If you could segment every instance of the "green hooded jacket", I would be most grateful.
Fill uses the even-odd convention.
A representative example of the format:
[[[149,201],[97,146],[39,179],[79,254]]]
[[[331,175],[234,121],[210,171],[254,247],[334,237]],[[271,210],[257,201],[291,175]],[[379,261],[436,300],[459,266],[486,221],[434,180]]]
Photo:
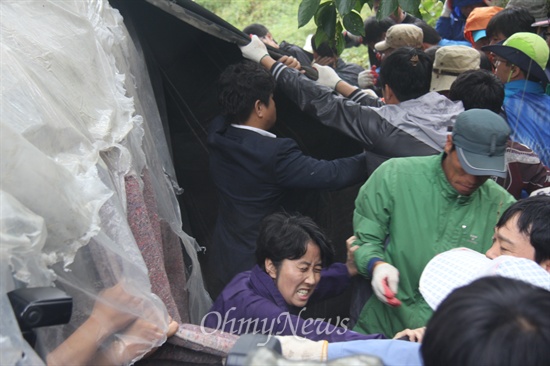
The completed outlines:
[[[419,291],[419,280],[424,267],[436,254],[458,247],[466,247],[484,253],[490,248],[495,226],[500,216],[516,199],[492,180],[488,180],[470,196],[462,196],[449,184],[441,165],[444,153],[435,156],[402,158],[394,158],[381,165],[362,186],[355,203],[354,221],[355,241],[360,247],[355,253],[355,260],[360,273],[371,281],[371,267],[378,258],[396,267],[400,273],[397,297],[403,305],[395,308],[383,303],[373,294],[364,306],[354,330],[367,334],[382,333],[389,337],[406,328],[412,329],[425,326],[432,313]]]

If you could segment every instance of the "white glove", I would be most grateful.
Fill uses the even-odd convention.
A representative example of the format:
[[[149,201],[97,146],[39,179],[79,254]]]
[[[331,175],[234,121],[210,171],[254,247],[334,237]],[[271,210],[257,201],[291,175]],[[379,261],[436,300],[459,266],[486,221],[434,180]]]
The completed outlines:
[[[263,57],[268,56],[268,52],[265,45],[256,35],[252,35],[250,43],[245,46],[238,46],[241,50],[242,54],[245,58],[259,63]]]
[[[323,361],[327,360],[328,343],[326,340],[318,341],[314,341],[293,335],[291,336],[275,336],[281,342],[282,353],[285,358],[292,360],[306,360]]]
[[[453,7],[449,6],[448,0],[445,0],[445,2],[443,6],[443,11],[442,9],[441,17],[444,17],[449,18],[452,12],[452,8]]]
[[[389,305],[398,306],[396,302],[400,302],[394,297],[398,290],[399,276],[399,272],[393,265],[386,263],[375,265],[373,272],[371,285],[374,291],[379,300]]]
[[[366,89],[370,88],[374,86],[375,79],[373,74],[371,70],[364,70],[358,74],[358,84],[361,89]]]
[[[313,62],[313,66],[318,72],[318,77],[317,82],[334,90],[338,82],[342,80],[337,74],[334,69],[328,66],[323,66]]]

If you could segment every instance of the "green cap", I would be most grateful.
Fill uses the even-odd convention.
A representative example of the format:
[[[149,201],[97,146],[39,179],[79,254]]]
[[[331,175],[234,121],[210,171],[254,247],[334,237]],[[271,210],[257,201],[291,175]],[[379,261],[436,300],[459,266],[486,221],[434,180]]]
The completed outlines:
[[[505,160],[505,154],[507,143],[510,133],[510,129],[504,119],[497,114],[491,111],[483,109],[470,109],[459,114],[454,125],[452,135],[453,142],[456,148],[458,157],[462,167],[468,174],[479,176],[496,176],[504,178],[507,172]]]
[[[491,52],[505,59],[511,63],[516,65],[525,72],[544,82],[548,82],[548,76],[545,71],[545,68],[549,58],[549,48],[545,40],[537,34],[526,32],[518,32],[506,39],[502,45],[495,45],[483,46],[482,51]]]

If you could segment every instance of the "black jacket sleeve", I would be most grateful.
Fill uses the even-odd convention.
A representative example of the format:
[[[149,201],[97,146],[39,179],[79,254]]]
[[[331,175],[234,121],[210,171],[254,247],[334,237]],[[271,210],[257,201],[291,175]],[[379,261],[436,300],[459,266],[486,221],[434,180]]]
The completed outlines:
[[[288,97],[296,103],[300,109],[319,120],[322,124],[336,129],[350,137],[362,143],[366,150],[372,149],[380,139],[391,134],[396,128],[378,114],[373,107],[379,107],[383,105],[379,99],[373,98],[359,91],[352,93],[348,99],[336,94],[331,90],[305,77],[296,70],[287,67],[280,63],[276,63],[271,71],[277,81],[278,87],[282,89]]]

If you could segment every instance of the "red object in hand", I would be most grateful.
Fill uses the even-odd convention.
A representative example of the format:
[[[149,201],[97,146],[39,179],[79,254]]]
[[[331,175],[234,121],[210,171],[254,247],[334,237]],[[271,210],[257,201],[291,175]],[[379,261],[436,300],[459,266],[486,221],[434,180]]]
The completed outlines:
[[[378,80],[379,75],[378,74],[376,71],[377,66],[375,65],[373,65],[370,70],[374,78],[374,85],[376,85]]]
[[[384,295],[387,299],[388,300],[388,304],[395,307],[401,306],[401,301],[394,296],[396,295],[392,292],[387,283],[387,282],[386,278],[383,282],[384,291]]]

